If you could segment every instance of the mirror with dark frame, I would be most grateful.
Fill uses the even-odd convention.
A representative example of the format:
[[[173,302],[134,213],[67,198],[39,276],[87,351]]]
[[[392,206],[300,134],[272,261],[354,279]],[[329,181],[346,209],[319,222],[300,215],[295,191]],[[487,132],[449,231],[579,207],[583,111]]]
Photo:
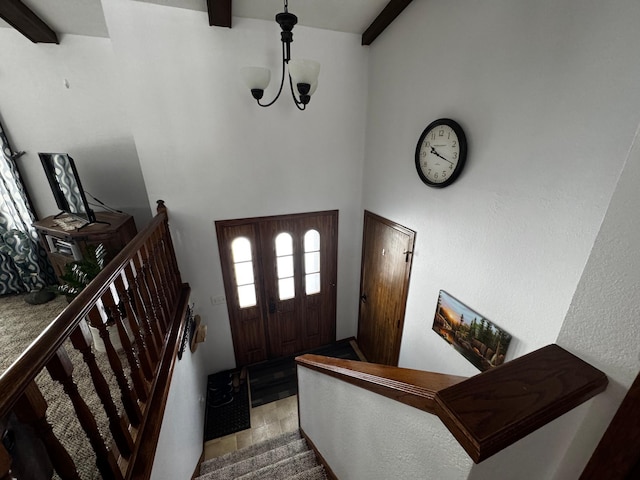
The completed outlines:
[[[39,153],[40,158],[57,205],[61,211],[71,216],[85,221],[89,223],[94,223],[96,219],[94,212],[90,209],[73,159],[67,153]]]

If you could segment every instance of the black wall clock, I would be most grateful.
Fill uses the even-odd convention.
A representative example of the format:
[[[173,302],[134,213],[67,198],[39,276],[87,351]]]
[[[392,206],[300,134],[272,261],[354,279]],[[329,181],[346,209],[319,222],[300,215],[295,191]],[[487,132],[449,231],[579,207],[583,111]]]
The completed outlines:
[[[415,152],[415,163],[418,174],[422,181],[429,186],[439,188],[446,187],[455,181],[462,171],[466,162],[467,146],[466,137],[460,125],[453,120],[444,118],[434,121],[425,128],[420,137]]]

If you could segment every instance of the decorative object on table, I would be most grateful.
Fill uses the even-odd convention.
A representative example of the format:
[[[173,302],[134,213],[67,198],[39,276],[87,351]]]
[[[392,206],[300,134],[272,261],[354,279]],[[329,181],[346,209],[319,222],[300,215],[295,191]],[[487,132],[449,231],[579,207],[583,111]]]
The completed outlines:
[[[465,134],[461,126],[454,120],[443,118],[434,121],[427,126],[422,133],[417,144],[415,154],[415,164],[420,179],[428,186],[438,188],[446,187],[456,180],[465,166],[467,151],[467,143]]]
[[[70,300],[74,298],[95,278],[105,265],[105,259],[107,255],[107,251],[103,244],[99,244],[96,247],[88,246],[87,251],[87,255],[79,260],[65,264],[65,274],[59,278],[65,283],[52,288],[56,293],[64,295]]]
[[[262,67],[243,67],[240,73],[246,85],[251,91],[253,97],[261,107],[268,107],[275,103],[282,91],[286,77],[288,77],[291,93],[296,106],[300,111],[305,109],[317,87],[320,64],[316,61],[305,59],[291,59],[290,50],[290,45],[293,41],[293,35],[292,31],[298,20],[295,14],[288,12],[288,0],[284,0],[284,12],[278,13],[274,18],[281,28],[282,54],[282,76],[277,96],[270,102],[263,105],[260,101],[270,81],[271,74],[269,69]],[[296,90],[299,97],[296,99]]]
[[[446,292],[441,290],[439,296],[432,329],[437,333],[475,366],[482,371],[490,369],[503,363],[512,337],[506,332]]]
[[[51,291],[65,296],[69,303],[92,281],[105,266],[106,262],[107,251],[102,243],[95,247],[91,246],[87,246],[87,254],[79,260],[74,261],[65,265],[65,273],[59,277],[64,283],[51,288]],[[116,328],[109,328],[116,324],[112,317],[105,310],[106,322],[110,340],[116,351],[121,351],[123,347],[118,332]],[[102,353],[107,351],[98,329],[91,325],[89,325],[93,340],[95,350]],[[122,305],[122,304],[115,308],[119,308],[125,330],[130,338],[133,338],[131,330]]]

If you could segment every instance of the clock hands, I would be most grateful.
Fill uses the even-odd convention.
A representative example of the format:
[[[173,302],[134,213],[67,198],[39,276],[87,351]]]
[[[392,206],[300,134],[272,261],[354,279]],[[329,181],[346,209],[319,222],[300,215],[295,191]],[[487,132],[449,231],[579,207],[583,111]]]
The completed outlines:
[[[446,161],[452,165],[453,165],[453,162],[450,161],[438,153],[432,145],[431,148],[431,153],[435,154],[437,156]]]

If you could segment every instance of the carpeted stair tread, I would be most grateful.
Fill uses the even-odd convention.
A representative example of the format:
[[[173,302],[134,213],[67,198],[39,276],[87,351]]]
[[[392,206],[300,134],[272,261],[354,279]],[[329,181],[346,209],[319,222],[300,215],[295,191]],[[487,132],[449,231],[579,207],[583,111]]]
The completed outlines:
[[[301,438],[299,430],[286,433],[277,437],[272,438],[243,449],[232,452],[219,457],[214,458],[202,463],[200,471],[201,475],[208,473],[234,463],[239,462],[257,455],[260,455],[273,449],[290,443]]]
[[[275,480],[280,479],[284,480],[318,466],[314,451],[307,450],[284,459],[276,463],[271,464],[242,476],[236,478],[236,480]]]
[[[308,451],[308,447],[304,439],[299,439],[285,445],[277,447],[259,455],[245,459],[210,472],[203,476],[203,480],[224,480],[242,478],[246,475],[260,470],[266,467],[272,466],[295,455]]]
[[[327,476],[325,472],[324,467],[320,465],[318,465],[315,467],[287,478],[286,480],[327,480]]]

